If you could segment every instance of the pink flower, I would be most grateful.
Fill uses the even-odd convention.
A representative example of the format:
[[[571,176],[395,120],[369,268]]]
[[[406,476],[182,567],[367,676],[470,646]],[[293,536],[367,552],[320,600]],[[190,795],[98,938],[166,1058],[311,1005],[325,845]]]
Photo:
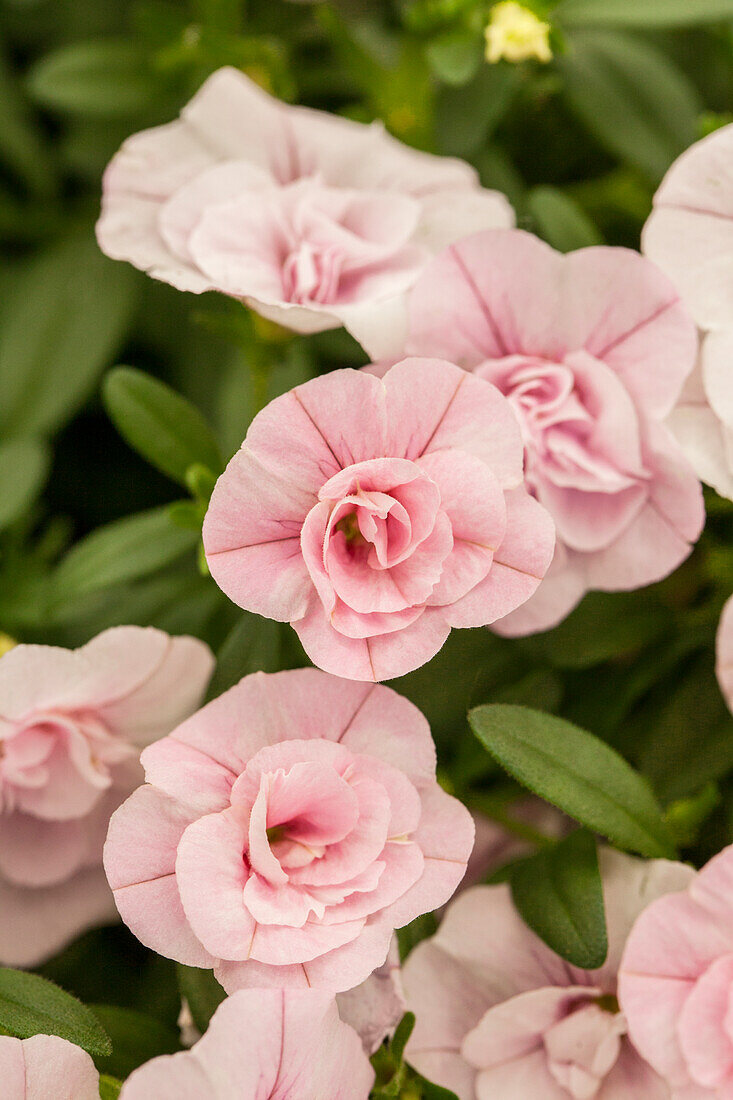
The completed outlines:
[[[0,658],[0,958],[5,965],[36,966],[86,928],[115,918],[115,907],[100,864],[110,814],[143,778],[138,760],[140,747],[167,733],[199,704],[214,662],[206,645],[192,638],[173,638],[153,628],[119,627],[106,631],[77,651],[39,645],[19,645]]]
[[[730,597],[723,608],[717,633],[716,644],[716,673],[720,688],[729,708],[733,712],[733,597]]]
[[[733,388],[729,379],[733,342],[733,126],[725,126],[691,147],[672,165],[655,196],[654,208],[641,237],[643,250],[672,280],[697,323],[706,332],[698,370],[683,394],[670,419],[670,425],[698,475],[724,496],[733,499]]]
[[[375,1075],[354,1030],[340,1020],[333,997],[317,991],[246,990],[234,994],[218,1007],[203,1038],[190,1051],[155,1058],[132,1073],[122,1088],[119,1100],[265,1100],[367,1100]]]
[[[130,137],[115,157],[105,173],[102,212],[97,229],[100,248],[113,258],[126,260],[176,288],[197,293],[213,289],[240,299],[266,317],[300,332],[314,332],[344,324],[378,356],[404,334],[404,295],[431,254],[472,230],[512,225],[513,215],[503,195],[480,189],[475,171],[463,162],[411,150],[386,134],[380,122],[368,126],[303,107],[289,107],[274,99],[236,69],[225,67],[210,77],[175,122]]]
[[[66,1040],[53,1035],[39,1034],[24,1040],[0,1034],[0,1075],[4,1100],[76,1100],[99,1100],[99,1075],[89,1054]]]
[[[522,488],[522,443],[511,407],[494,387],[441,360],[424,359],[399,362],[380,379],[361,371],[339,370],[315,379],[274,400],[254,419],[244,442],[215,487],[202,532],[207,558],[215,582],[240,606],[275,620],[292,622],[311,660],[323,669],[347,678],[376,681],[401,675],[425,663],[439,650],[452,628],[485,625],[513,610],[535,591],[551,560],[554,537],[550,517]]]
[[[247,677],[142,754],[148,785],[137,790],[111,819],[104,863],[122,918],[143,943],[164,955],[193,966],[211,967],[228,993],[243,987],[322,988],[337,992],[353,988],[385,962],[394,928],[444,903],[462,878],[473,841],[473,822],[464,807],[436,784],[434,748],[427,723],[413,705],[387,688],[353,684],[310,668],[269,675],[257,674]]]
[[[388,955],[383,965],[375,969],[367,979],[355,988],[339,993],[336,999],[340,1017],[354,1029],[360,1036],[367,1055],[373,1054],[387,1037],[392,1035],[406,1011],[406,1005],[402,986],[400,960],[397,939],[393,936]]]
[[[669,1081],[673,1100],[728,1100],[733,1094],[733,1030],[731,1026],[731,993],[733,989],[733,846],[715,856],[687,885],[687,889],[656,901],[639,917],[629,937],[619,973],[619,996],[634,1044],[651,1065]]]
[[[625,940],[636,916],[655,898],[684,886],[692,873],[682,865],[663,861],[646,862],[605,849],[600,854],[609,941],[608,959],[598,971],[584,971],[568,964],[550,950],[523,922],[513,907],[508,886],[475,887],[461,894],[450,906],[436,936],[416,946],[402,969],[408,1005],[416,1014],[416,1026],[407,1049],[407,1059],[428,1079],[455,1091],[460,1100],[504,1100],[513,1097],[564,1100],[669,1100],[667,1086],[636,1053],[628,1038],[625,1020],[616,1003],[616,975]]]
[[[663,423],[694,364],[697,335],[671,284],[648,261],[623,248],[588,248],[564,257],[526,232],[497,230],[475,235],[451,247],[428,266],[410,296],[408,354],[442,355],[490,381],[505,394],[517,414],[525,446],[527,486],[554,518],[558,542],[553,566],[535,597],[501,624],[501,633],[521,634],[549,628],[561,620],[588,589],[633,589],[660,579],[679,565],[700,533],[704,517],[700,485]]]

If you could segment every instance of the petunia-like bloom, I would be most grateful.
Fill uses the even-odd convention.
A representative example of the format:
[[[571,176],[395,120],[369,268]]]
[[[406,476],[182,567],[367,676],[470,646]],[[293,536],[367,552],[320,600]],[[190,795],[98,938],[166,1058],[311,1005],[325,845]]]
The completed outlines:
[[[339,993],[336,999],[341,1019],[350,1025],[360,1036],[367,1055],[373,1054],[387,1037],[392,1035],[406,1011],[406,1004],[402,985],[400,961],[397,939],[393,937],[387,958],[383,965],[375,969],[367,979],[355,988]]]
[[[158,1057],[135,1070],[123,1087],[119,1100],[273,1100],[367,1100],[375,1075],[355,1031],[340,1020],[333,996],[316,991],[243,990],[226,999],[216,1011],[203,1038],[189,1051]]]
[[[654,207],[642,234],[642,250],[671,278],[699,327],[705,331],[699,367],[672,414],[670,425],[700,477],[724,496],[733,499],[733,269],[733,124],[716,131],[690,148],[670,168],[654,198]]]
[[[90,1055],[77,1046],[57,1036],[40,1034],[23,1040],[0,1034],[0,1074],[3,1100],[99,1100],[99,1074]]]
[[[105,866],[122,918],[143,943],[164,955],[195,967],[211,967],[227,993],[243,987],[320,988],[338,992],[354,988],[385,962],[394,929],[446,902],[464,874],[473,841],[473,823],[467,810],[436,784],[434,747],[427,722],[413,705],[386,687],[356,684],[310,669],[248,676],[141,755],[147,780],[113,816],[105,849]]]
[[[625,248],[592,247],[563,256],[527,232],[497,230],[478,234],[450,247],[427,267],[410,296],[408,354],[442,355],[498,387],[514,407],[524,439],[526,486],[554,517],[558,542],[552,567],[535,597],[498,626],[501,633],[523,634],[546,629],[561,621],[589,588],[610,591],[638,588],[663,578],[681,563],[700,533],[704,519],[701,486],[664,422],[695,363],[697,334],[672,285],[648,260]]]
[[[213,289],[239,299],[269,319],[301,332],[314,332],[345,324],[377,358],[395,343],[394,331],[404,334],[404,295],[430,256],[469,231],[513,225],[512,211],[503,195],[480,188],[476,171],[464,162],[412,150],[387,134],[381,123],[366,125],[307,108],[288,106],[274,99],[238,70],[225,67],[211,76],[174,122],[131,136],[105,172],[102,211],[96,232],[101,249],[112,258],[125,260],[179,289],[198,293]]]
[[[18,645],[0,659],[0,962],[6,965],[36,966],[85,929],[116,918],[115,905],[102,869],[102,850],[110,815],[142,780],[139,748],[168,733],[199,704],[214,664],[206,645],[189,637],[173,638],[153,628],[117,627],[101,634],[77,651],[41,645]]]
[[[416,1025],[405,1054],[410,1062],[429,1079],[454,1091],[461,1100],[535,1099],[562,1100],[669,1100],[667,1085],[638,1054],[628,1037],[626,1021],[616,1002],[617,971],[626,939],[637,915],[658,897],[686,886],[693,872],[681,864],[662,861],[646,862],[605,849],[600,854],[609,945],[607,960],[599,970],[585,971],[562,960],[525,925],[514,908],[508,886],[476,886],[464,892],[450,905],[436,936],[417,945],[402,968],[408,1006],[416,1015]]]
[[[243,444],[217,482],[204,523],[204,547],[213,578],[239,606],[272,619],[291,622],[311,660],[322,669],[347,678],[376,681],[399,676],[425,663],[440,649],[452,628],[485,625],[513,610],[536,590],[552,559],[554,532],[548,513],[523,490],[521,435],[510,405],[496,388],[444,361],[408,359],[393,366],[382,379],[361,371],[339,370],[309,381],[270,403],[253,421]]]
[[[628,1022],[629,1033],[638,1050],[670,1083],[672,1100],[728,1100],[733,1094],[733,1029],[731,1025],[731,997],[733,989],[733,845],[715,856],[687,885],[687,889],[656,901],[641,915],[632,929],[622,960],[619,977],[619,998]]]

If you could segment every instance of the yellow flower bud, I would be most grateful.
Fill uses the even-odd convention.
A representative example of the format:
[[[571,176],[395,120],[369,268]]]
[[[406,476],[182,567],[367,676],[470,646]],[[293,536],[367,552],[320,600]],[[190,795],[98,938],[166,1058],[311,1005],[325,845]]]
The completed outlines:
[[[504,59],[510,62],[518,62],[533,58],[545,63],[550,61],[553,55],[549,44],[550,24],[543,21],[533,12],[514,0],[503,0],[492,8],[489,25],[485,29],[487,61],[494,63]]]

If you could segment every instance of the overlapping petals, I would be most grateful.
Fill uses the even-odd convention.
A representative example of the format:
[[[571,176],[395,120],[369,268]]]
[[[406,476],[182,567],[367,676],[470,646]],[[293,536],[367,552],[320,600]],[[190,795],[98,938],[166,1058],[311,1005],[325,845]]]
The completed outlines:
[[[114,905],[102,871],[101,854],[110,814],[140,781],[139,750],[187,717],[200,701],[214,662],[207,647],[193,638],[174,638],[154,629],[121,627],[106,631],[75,652],[50,646],[19,645],[0,659],[0,957],[5,964],[34,965],[50,955],[81,929],[114,917]]]
[[[731,1026],[731,990],[733,986],[733,848],[729,847],[712,859],[692,880],[684,890],[659,899],[640,916],[629,937],[619,973],[619,996],[633,1042],[641,1053],[670,1083],[673,1100],[727,1100],[733,1093],[733,1030]]]
[[[23,1040],[0,1034],[0,1075],[4,1100],[65,1100],[99,1100],[99,1074],[89,1054],[66,1040],[54,1035],[39,1034]]]
[[[512,405],[522,429],[528,489],[551,513],[558,533],[554,563],[538,593],[497,628],[504,633],[519,634],[549,628],[561,620],[587,589],[631,589],[657,581],[679,565],[699,535],[704,518],[700,485],[663,421],[674,406],[695,362],[697,334],[672,285],[650,262],[625,249],[589,248],[563,257],[526,232],[498,230],[477,234],[450,247],[427,266],[410,295],[408,353],[440,354],[496,385]]]
[[[113,817],[105,850],[105,866],[122,918],[148,947],[193,966],[212,967],[227,991],[245,987],[320,987],[340,992],[355,987],[385,962],[393,930],[447,901],[461,880],[473,842],[473,823],[466,809],[437,786],[433,745],[426,722],[412,705],[384,687],[357,685],[310,669],[247,677],[142,755],[148,782]]]
[[[416,151],[390,137],[379,122],[368,126],[302,107],[289,107],[269,96],[237,69],[225,68],[211,76],[175,122],[134,135],[125,142],[105,173],[102,213],[97,229],[101,249],[114,258],[128,260],[154,277],[195,293],[213,289],[241,299],[265,316],[298,331],[311,332],[346,324],[375,356],[389,353],[404,338],[404,295],[431,254],[471,230],[512,225],[513,213],[503,196],[480,188],[475,171],[463,162]]]
[[[426,1077],[454,1091],[461,1100],[492,1100],[496,1097],[541,1097],[545,1100],[627,1100],[631,1097],[668,1100],[668,1086],[642,1059],[629,1041],[625,1019],[616,1002],[616,976],[624,944],[637,915],[658,897],[685,887],[694,873],[682,865],[663,861],[645,862],[608,850],[599,853],[610,947],[605,964],[596,971],[583,971],[565,962],[536,937],[515,912],[508,886],[475,887],[464,892],[451,904],[435,937],[420,944],[409,956],[403,971],[408,1006],[416,1015],[416,1025],[407,1049],[407,1058]]]
[[[203,1038],[190,1051],[156,1058],[136,1070],[124,1084],[119,1100],[235,1100],[325,1100],[326,1096],[346,1100],[367,1100],[375,1076],[356,1033],[340,1019],[333,996],[315,991],[254,990],[237,992],[218,1007]]]
[[[422,359],[397,363],[382,377],[344,369],[314,380],[275,400],[254,419],[244,443],[216,484],[204,525],[204,545],[212,575],[223,590],[242,607],[274,619],[291,622],[315,665],[341,676],[372,681],[403,675],[437,653],[452,627],[482,626],[514,610],[536,590],[551,561],[554,535],[549,515],[522,488],[522,440],[509,403],[493,386],[442,360]]]

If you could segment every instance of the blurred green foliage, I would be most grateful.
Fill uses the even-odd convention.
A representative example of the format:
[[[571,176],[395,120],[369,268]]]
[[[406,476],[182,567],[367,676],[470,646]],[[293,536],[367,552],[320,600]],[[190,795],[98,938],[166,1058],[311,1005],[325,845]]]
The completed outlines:
[[[219,693],[248,671],[294,667],[306,661],[290,628],[241,614],[200,569],[199,531],[213,477],[241,442],[256,406],[315,374],[365,359],[344,332],[284,337],[228,300],[182,294],[100,256],[93,235],[104,166],[127,134],[172,119],[206,76],[222,65],[236,65],[278,96],[366,121],[379,116],[399,139],[434,152],[462,156],[475,165],[484,184],[507,192],[520,223],[563,250],[604,242],[635,247],[656,186],[672,160],[699,136],[730,120],[733,107],[733,0],[532,0],[528,5],[551,24],[552,62],[487,63],[483,36],[492,5],[484,0],[349,0],[312,4],[272,0],[0,0],[0,415],[0,630],[24,641],[77,645],[111,624],[130,622],[199,635],[222,655],[211,694]],[[706,533],[688,562],[674,576],[648,590],[622,595],[591,594],[561,626],[544,636],[508,641],[483,630],[456,632],[430,665],[393,683],[427,714],[437,740],[441,778],[471,806],[501,807],[522,791],[468,731],[467,710],[482,704],[524,705],[571,720],[614,748],[650,785],[684,857],[699,863],[733,838],[733,724],[713,676],[715,631],[721,607],[733,588],[733,506],[709,493]],[[175,966],[144,951],[122,927],[89,933],[42,972],[95,1005],[117,1048],[100,1066],[116,1078],[140,1059],[175,1048],[178,985]],[[204,1014],[219,995],[188,974],[180,979]],[[570,896],[588,897],[593,877],[565,884]],[[404,947],[434,927],[429,919],[400,937]],[[575,952],[597,950],[597,926]],[[120,361],[129,369],[103,376]]]

